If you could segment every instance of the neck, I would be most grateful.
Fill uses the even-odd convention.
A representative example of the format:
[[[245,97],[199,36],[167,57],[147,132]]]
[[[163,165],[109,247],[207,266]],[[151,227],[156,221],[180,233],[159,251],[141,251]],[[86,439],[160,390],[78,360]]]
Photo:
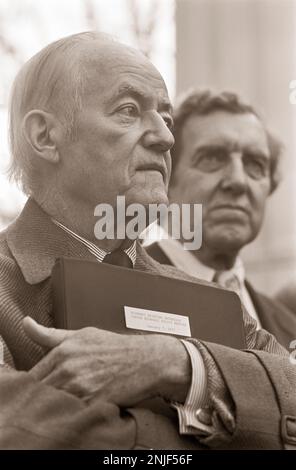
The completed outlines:
[[[94,209],[80,203],[79,206],[79,210],[77,210],[77,204],[61,199],[56,195],[54,199],[50,198],[39,198],[34,196],[35,200],[50,217],[63,225],[78,235],[93,243],[101,249],[107,252],[113,251],[117,249],[127,249],[135,241],[128,239],[108,239],[106,238],[102,240],[96,238],[94,230],[97,219],[94,215]],[[114,230],[115,234],[116,236],[116,230]]]
[[[230,250],[226,252],[221,252],[218,248],[218,250],[207,245],[203,239],[203,243],[200,249],[192,252],[195,257],[203,264],[217,271],[222,271],[232,269],[236,261],[236,259],[239,253],[239,249]],[[168,229],[169,235],[172,236],[172,222],[171,218],[169,220]],[[185,240],[181,238],[180,241],[183,244]],[[169,218],[171,217],[171,213],[169,213]]]
[[[238,254],[237,252],[233,253],[225,253],[213,252],[203,248],[199,250],[192,253],[197,257],[199,261],[205,265],[210,267],[216,271],[222,271],[232,269],[235,263]]]

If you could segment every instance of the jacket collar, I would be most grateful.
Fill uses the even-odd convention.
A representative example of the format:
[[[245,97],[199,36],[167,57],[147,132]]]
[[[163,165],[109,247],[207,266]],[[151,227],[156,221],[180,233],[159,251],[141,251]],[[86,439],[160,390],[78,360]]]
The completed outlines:
[[[87,247],[53,223],[49,215],[45,213],[41,207],[31,198],[29,198],[23,210],[15,222],[10,225],[6,231],[6,238],[9,248],[19,267],[26,281],[30,284],[36,284],[50,277],[53,266],[58,258],[63,257],[80,258],[86,260],[96,261],[96,259],[89,251]],[[135,268],[149,272],[162,272],[161,266],[148,255],[138,242],[137,244],[137,256]]]
[[[9,226],[6,232],[6,237],[8,245],[15,259],[23,274],[26,281],[30,284],[35,284],[44,280],[50,276],[52,269],[57,258],[62,257],[71,257],[95,260],[95,258],[84,245],[73,238],[52,222],[50,216],[44,212],[38,204],[31,198],[29,198],[23,210],[14,223]]]

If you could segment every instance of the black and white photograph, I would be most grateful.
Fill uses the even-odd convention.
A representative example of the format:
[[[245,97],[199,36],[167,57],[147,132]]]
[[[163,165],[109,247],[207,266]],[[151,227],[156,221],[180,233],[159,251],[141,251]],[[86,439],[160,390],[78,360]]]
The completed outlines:
[[[221,449],[230,461],[241,450],[247,459],[257,451],[296,450],[296,0],[0,0],[0,464],[14,455],[35,457],[42,450],[53,463],[57,450],[77,461],[91,455],[99,466],[120,465],[129,468],[152,465],[188,467],[200,461],[207,464]]]

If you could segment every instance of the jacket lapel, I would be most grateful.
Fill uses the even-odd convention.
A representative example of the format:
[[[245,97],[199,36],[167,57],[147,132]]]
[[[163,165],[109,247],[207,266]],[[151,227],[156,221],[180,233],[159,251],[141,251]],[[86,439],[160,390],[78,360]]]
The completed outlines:
[[[63,257],[82,258],[80,259],[95,261],[96,259],[83,244],[72,237],[62,229],[53,223],[51,219],[31,197],[27,202],[22,212],[15,222],[9,226],[5,233],[8,245],[12,254],[21,270],[26,281],[30,284],[36,284],[50,277],[53,266],[58,258]],[[135,269],[147,272],[191,281],[197,283],[209,285],[206,281],[198,280],[171,266],[162,265],[150,257],[138,241],[137,246],[137,256]]]
[[[283,306],[262,294],[257,292],[247,280],[246,282],[246,286],[253,302],[263,328],[273,334],[284,347],[288,348],[291,341],[295,338],[296,332],[296,319],[294,315]]]
[[[30,284],[35,284],[40,282],[49,277],[56,259],[60,257],[73,257],[91,260],[95,260],[95,258],[82,243],[79,242],[53,223],[51,219],[31,197],[27,202],[21,214],[16,220],[6,231],[6,237],[9,248],[23,274],[26,281]]]

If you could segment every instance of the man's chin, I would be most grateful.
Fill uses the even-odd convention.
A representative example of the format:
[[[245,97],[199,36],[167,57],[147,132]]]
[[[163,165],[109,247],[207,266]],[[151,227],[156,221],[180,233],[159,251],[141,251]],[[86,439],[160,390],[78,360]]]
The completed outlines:
[[[226,251],[238,251],[250,242],[252,238],[250,234],[248,234],[240,227],[233,227],[226,230],[221,229],[220,231],[217,227],[217,233],[213,233],[213,231],[209,237],[204,236],[204,243],[206,243],[206,238],[208,238],[208,244],[216,248],[222,249]]]
[[[140,204],[146,207],[150,205],[157,205],[162,204],[169,205],[168,197],[167,193],[165,189],[160,189],[156,188],[150,191],[143,188],[143,191],[127,195],[126,200],[126,205],[133,204],[133,203]]]

